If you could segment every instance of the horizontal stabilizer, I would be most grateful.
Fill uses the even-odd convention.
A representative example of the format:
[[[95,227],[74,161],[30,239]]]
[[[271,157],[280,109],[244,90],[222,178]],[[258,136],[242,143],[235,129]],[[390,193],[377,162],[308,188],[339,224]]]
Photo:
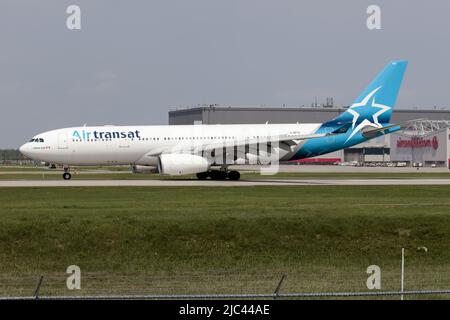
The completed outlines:
[[[396,124],[392,124],[382,127],[378,128],[368,127],[364,128],[361,132],[364,137],[369,138],[374,137],[376,134],[381,132],[386,133],[385,131],[394,128],[399,128],[396,131],[403,129],[407,127],[412,123],[418,121],[425,120],[423,119],[413,119],[415,120],[410,120],[402,123]]]

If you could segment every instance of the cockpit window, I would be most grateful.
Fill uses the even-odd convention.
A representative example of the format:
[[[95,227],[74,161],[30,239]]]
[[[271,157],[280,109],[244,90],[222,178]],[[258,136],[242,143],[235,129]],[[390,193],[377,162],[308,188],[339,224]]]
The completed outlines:
[[[29,141],[30,142],[34,142],[36,140],[34,138]]]
[[[44,141],[44,139],[42,138],[33,138],[28,142],[38,142],[43,143]]]
[[[39,142],[44,142],[44,139],[43,138],[39,138]]]

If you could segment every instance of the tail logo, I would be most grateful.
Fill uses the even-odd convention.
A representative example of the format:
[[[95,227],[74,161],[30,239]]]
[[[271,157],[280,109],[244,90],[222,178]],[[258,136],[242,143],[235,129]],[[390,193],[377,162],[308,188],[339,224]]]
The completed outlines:
[[[347,111],[353,116],[352,123],[352,132],[346,141],[350,140],[353,136],[363,128],[367,126],[371,126],[377,128],[381,128],[382,126],[379,122],[378,117],[391,109],[391,107],[381,104],[377,104],[375,100],[375,96],[376,92],[380,90],[383,86],[380,86],[371,92],[360,102],[355,103],[351,105]],[[363,121],[357,125],[358,120],[360,117],[364,117]],[[368,119],[372,118],[373,122]]]

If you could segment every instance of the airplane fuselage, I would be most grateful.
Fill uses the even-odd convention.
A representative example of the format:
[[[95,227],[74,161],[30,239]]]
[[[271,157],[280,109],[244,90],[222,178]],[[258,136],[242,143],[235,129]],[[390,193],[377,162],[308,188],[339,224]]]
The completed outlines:
[[[53,130],[36,135],[31,141],[23,145],[20,149],[23,154],[32,154],[32,159],[53,163],[68,165],[123,165],[127,164],[146,165],[157,165],[157,155],[175,149],[200,148],[206,144],[223,145],[231,145],[234,141],[251,140],[264,140],[264,138],[282,135],[304,135],[313,134],[322,124],[252,124],[250,125],[184,125],[152,126],[114,126],[76,127]],[[289,160],[295,156],[295,150],[279,154],[284,159]]]

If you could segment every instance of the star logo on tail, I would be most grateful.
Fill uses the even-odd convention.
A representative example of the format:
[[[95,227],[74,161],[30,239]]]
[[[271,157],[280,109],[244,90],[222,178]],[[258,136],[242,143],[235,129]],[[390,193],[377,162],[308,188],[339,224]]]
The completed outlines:
[[[350,140],[357,132],[361,131],[364,127],[369,126],[376,128],[380,128],[383,126],[378,122],[378,117],[392,108],[385,105],[375,103],[375,95],[377,91],[383,87],[381,86],[372,91],[360,102],[352,104],[347,111],[353,116],[352,123],[352,132],[346,141]],[[363,121],[357,125],[356,125],[360,117],[364,117]],[[372,117],[373,122],[369,121],[370,117]]]

